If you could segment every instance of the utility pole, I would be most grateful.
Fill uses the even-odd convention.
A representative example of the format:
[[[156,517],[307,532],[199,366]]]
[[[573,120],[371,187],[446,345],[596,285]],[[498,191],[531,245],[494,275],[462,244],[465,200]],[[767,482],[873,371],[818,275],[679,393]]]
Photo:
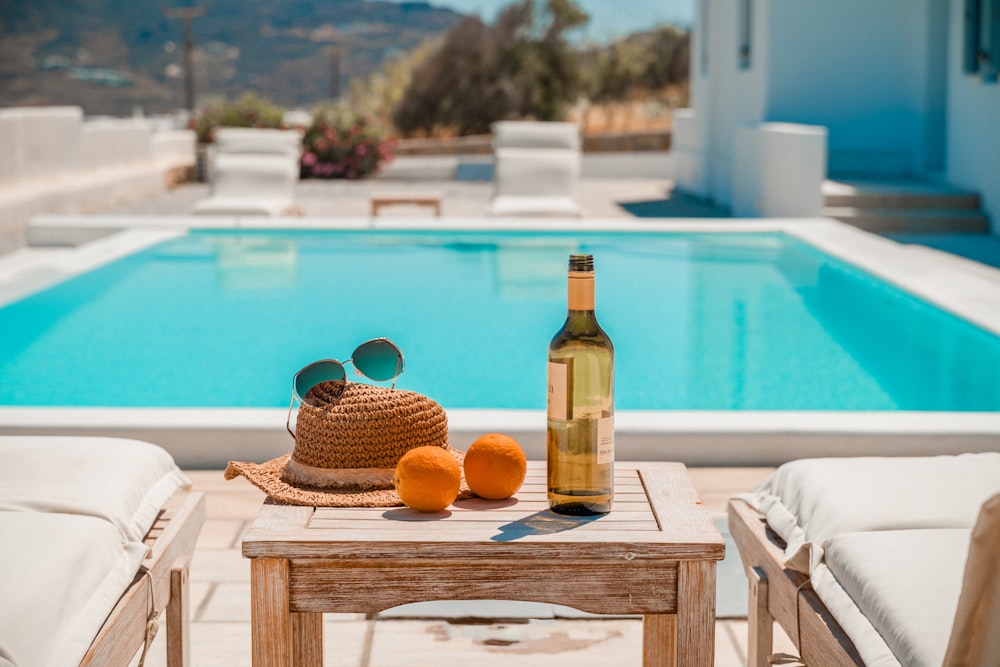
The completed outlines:
[[[205,7],[201,6],[177,7],[164,9],[164,15],[168,18],[182,19],[184,40],[183,47],[183,64],[185,79],[185,106],[189,113],[195,113],[195,92],[193,62],[193,51],[194,45],[191,32],[192,20],[205,14]]]
[[[337,42],[331,45],[331,100],[335,102],[339,100],[341,93],[341,57],[340,46]]]

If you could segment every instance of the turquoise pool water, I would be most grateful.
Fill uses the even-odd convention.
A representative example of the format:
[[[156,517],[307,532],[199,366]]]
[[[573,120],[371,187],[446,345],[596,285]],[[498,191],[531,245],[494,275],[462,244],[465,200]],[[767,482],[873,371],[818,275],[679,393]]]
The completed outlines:
[[[198,232],[173,239],[0,308],[0,405],[286,407],[293,373],[312,359],[347,357],[358,343],[375,336],[391,337],[406,354],[406,369],[397,386],[428,394],[447,408],[544,408],[546,347],[565,316],[565,264],[569,252],[592,252],[598,267],[598,317],[616,344],[616,402],[618,410],[915,410],[992,411],[1000,409],[1000,340],[783,234],[581,233],[326,231],[322,232]]]

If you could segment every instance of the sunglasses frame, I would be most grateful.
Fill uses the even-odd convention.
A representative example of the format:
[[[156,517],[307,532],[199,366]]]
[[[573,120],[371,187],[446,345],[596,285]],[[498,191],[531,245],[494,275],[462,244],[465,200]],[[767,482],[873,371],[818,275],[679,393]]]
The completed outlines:
[[[396,381],[405,369],[405,358],[399,347],[386,337],[377,337],[359,344],[352,353],[351,358],[343,362],[335,359],[323,359],[314,361],[303,367],[294,374],[292,384],[292,396],[286,421],[286,429],[294,437],[294,433],[290,426],[291,412],[295,405],[296,400],[302,405],[306,404],[304,396],[313,387],[325,381],[347,381],[348,377],[346,366],[349,363],[353,365],[356,374],[378,382],[393,381],[390,389],[394,390]],[[391,378],[380,379],[369,376],[358,366],[354,358],[363,347],[374,343],[388,345],[396,354],[396,369]],[[340,369],[341,377],[337,378],[323,379],[313,383],[303,392],[298,392],[298,381],[301,374],[314,366],[332,364]]]

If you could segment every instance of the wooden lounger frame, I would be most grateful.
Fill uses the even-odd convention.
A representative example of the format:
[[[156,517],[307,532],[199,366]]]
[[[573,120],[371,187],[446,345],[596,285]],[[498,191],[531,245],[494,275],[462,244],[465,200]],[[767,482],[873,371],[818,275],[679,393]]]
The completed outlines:
[[[147,642],[152,640],[152,632],[160,614],[166,608],[166,642],[168,667],[187,667],[190,663],[189,567],[197,538],[205,519],[204,493],[181,491],[172,497],[161,511],[144,541],[151,551],[132,582],[109,615],[81,663],[82,666],[128,665]]]
[[[856,667],[865,665],[852,642],[809,585],[807,576],[784,567],[784,542],[768,528],[763,516],[743,501],[734,499],[728,503],[728,517],[730,532],[736,544],[749,580],[748,637],[748,667],[766,667],[772,650],[773,622],[777,621],[798,649],[801,660],[811,667]]]

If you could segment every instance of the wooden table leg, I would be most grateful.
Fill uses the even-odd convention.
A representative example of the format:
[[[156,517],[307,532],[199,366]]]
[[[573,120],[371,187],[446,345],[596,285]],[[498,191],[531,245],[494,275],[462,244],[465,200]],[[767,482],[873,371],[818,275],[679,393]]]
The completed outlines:
[[[291,613],[294,663],[298,667],[323,667],[323,615],[319,613]]]
[[[714,663],[716,577],[716,561],[680,561],[678,571],[676,654],[677,664],[687,667],[712,667]]]
[[[672,614],[648,614],[643,616],[643,667],[674,667],[676,652],[676,616]]]
[[[251,619],[252,663],[254,667],[294,667],[293,652],[293,630],[292,615],[289,608],[289,563],[286,559],[251,558]]]

